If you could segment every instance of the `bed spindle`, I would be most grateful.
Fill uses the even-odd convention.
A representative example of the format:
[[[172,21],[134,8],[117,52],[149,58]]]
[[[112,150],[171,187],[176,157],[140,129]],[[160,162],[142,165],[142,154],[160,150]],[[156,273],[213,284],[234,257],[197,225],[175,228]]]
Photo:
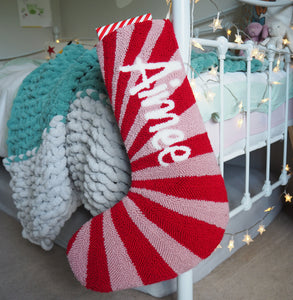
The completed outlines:
[[[224,62],[228,48],[228,42],[226,38],[221,36],[217,38],[218,45],[217,50],[218,57],[219,61],[220,71],[220,118],[219,123],[220,121],[219,128],[220,141],[219,145],[220,149],[219,154],[219,164],[222,176],[224,177]]]
[[[285,186],[288,182],[288,177],[286,168],[287,162],[287,153],[288,133],[288,123],[289,103],[289,83],[290,67],[290,63],[291,59],[290,56],[290,52],[288,48],[286,48],[285,51],[285,55],[286,75],[286,85],[285,112],[284,133],[283,155],[283,162],[282,171],[279,180],[281,181],[281,185]]]
[[[251,208],[252,204],[252,199],[251,201],[249,186],[250,186],[249,182],[250,178],[250,129],[251,121],[250,123],[251,103],[251,61],[252,59],[251,54],[253,46],[249,43],[248,42],[246,51],[247,71],[247,89],[246,110],[247,108],[246,115],[246,135],[245,156],[245,190],[241,203],[244,207],[245,210],[249,210]]]
[[[271,137],[271,122],[272,108],[271,104],[272,94],[272,87],[273,81],[272,77],[273,73],[273,64],[275,56],[274,48],[270,47],[267,55],[269,63],[269,73],[268,80],[269,84],[268,87],[268,99],[269,97],[268,106],[267,128],[267,132],[266,159],[266,177],[265,182],[263,188],[266,197],[270,196],[272,192],[272,188],[270,180],[270,169]]]

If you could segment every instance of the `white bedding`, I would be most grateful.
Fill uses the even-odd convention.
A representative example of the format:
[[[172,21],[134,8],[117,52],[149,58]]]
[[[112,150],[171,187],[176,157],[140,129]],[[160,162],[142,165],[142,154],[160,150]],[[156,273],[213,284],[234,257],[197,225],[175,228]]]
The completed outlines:
[[[242,101],[244,109],[246,108],[246,73],[242,72],[236,72],[234,73],[225,73],[224,80],[224,97],[225,101],[224,116],[225,121],[224,132],[224,150],[225,161],[244,153],[245,145],[245,121],[240,129],[237,125],[239,117],[239,103]],[[6,143],[7,133],[7,123],[14,98],[20,85],[26,76],[43,62],[42,60],[22,59],[18,59],[6,64],[0,68],[0,157],[7,157],[7,147]],[[196,80],[195,85],[196,97],[198,106],[203,118],[214,150],[218,157],[219,151],[219,123],[214,122],[211,118],[213,113],[219,114],[220,108],[219,85],[217,77],[208,73],[202,73]],[[251,118],[251,133],[252,137],[250,146],[254,149],[264,146],[266,137],[267,123],[267,103],[260,104],[261,100],[268,96],[267,80],[268,76],[266,72],[262,73],[251,73],[252,80],[251,109],[252,113]],[[272,108],[273,112],[272,117],[272,134],[273,140],[279,139],[283,127],[282,123],[285,116],[284,110],[285,92],[284,84],[285,84],[285,71],[273,72],[273,80],[282,84],[272,84]],[[289,109],[289,125],[293,125],[293,101],[291,99]],[[212,91],[216,94],[214,100],[208,102],[205,98],[206,91]],[[293,99],[293,84],[289,89],[289,97]],[[293,81],[293,68],[290,72],[290,80]]]
[[[22,59],[17,59],[3,65],[0,69],[0,157],[7,157],[7,147],[6,142],[8,129],[7,126],[7,122],[9,118],[12,105],[13,101],[22,82],[27,75],[40,65],[44,61],[40,60]]]
[[[246,143],[245,137],[246,135],[246,125],[244,120],[242,127],[238,127],[238,121],[241,116],[237,114],[236,116],[224,122],[224,161],[227,161],[240,155],[244,154]],[[267,137],[267,124],[268,114],[259,112],[255,112],[251,113],[250,148],[252,150],[258,149],[265,146]],[[285,102],[272,112],[271,131],[271,141],[274,142],[283,138],[285,113]],[[205,124],[213,149],[218,158],[220,146],[219,130],[219,124],[209,120]],[[293,125],[293,97],[289,101],[288,127]]]
[[[224,76],[224,145],[224,161],[226,161],[243,154],[246,146],[246,124],[244,111],[247,109],[246,101],[247,93],[247,76],[245,72],[224,73]],[[220,142],[220,124],[212,119],[212,114],[220,116],[220,91],[218,75],[211,75],[210,72],[205,72],[196,78],[194,89],[195,95],[199,109],[203,118],[212,146],[217,157],[219,156]],[[268,78],[268,71],[251,73],[251,97],[250,107],[251,111],[250,136],[251,136],[250,143],[251,151],[265,146],[268,126],[267,120],[268,102],[261,103],[263,99],[268,99],[269,95]],[[282,133],[284,130],[286,90],[285,86],[286,82],[286,72],[283,70],[272,73],[272,82],[271,107],[272,111],[271,132],[271,141],[273,142],[283,138]],[[289,105],[288,126],[293,125],[293,85],[289,85]],[[214,99],[210,100],[206,97],[208,92],[214,93]],[[289,82],[293,81],[293,68],[290,69]],[[241,126],[238,124],[240,118],[243,122]],[[242,110],[239,105],[242,104]]]
[[[195,79],[195,86],[194,91],[198,106],[204,121],[205,122],[211,119],[213,113],[220,113],[220,93],[219,80],[218,76],[212,75],[208,72],[205,72]],[[236,116],[240,110],[239,105],[242,101],[243,109],[246,110],[247,84],[247,76],[245,72],[224,73],[224,120],[230,119]],[[260,72],[251,73],[251,99],[250,104],[251,108],[251,112],[255,111],[268,113],[268,102],[262,103],[261,101],[269,97],[268,92],[268,71]],[[279,107],[285,100],[285,94],[286,72],[282,70],[272,73],[272,102],[271,100],[272,111]],[[293,98],[293,85],[289,85],[289,98]],[[214,100],[209,100],[206,96],[208,92],[214,93]],[[289,81],[293,83],[293,70],[291,67]]]

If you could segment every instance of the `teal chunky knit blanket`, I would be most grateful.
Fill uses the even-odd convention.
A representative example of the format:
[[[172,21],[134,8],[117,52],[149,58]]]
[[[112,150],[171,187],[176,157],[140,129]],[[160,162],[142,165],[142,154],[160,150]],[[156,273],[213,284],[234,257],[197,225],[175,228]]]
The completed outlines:
[[[64,49],[63,53],[58,55],[55,59],[43,64],[32,72],[23,82],[14,101],[10,119],[8,123],[8,157],[4,159],[4,164],[11,176],[11,187],[13,191],[13,197],[23,229],[22,236],[41,246],[46,250],[50,250],[56,237],[65,223],[81,203],[94,215],[100,213],[118,202],[128,191],[130,184],[130,168],[128,159],[110,104],[103,81],[97,56],[96,49],[86,50],[80,45],[71,44]]]
[[[198,74],[208,71],[212,67],[219,66],[219,61],[217,53],[215,52],[198,53],[192,50],[191,57],[191,66],[194,71],[194,77],[198,77]],[[247,63],[244,57],[240,56],[230,55],[229,52],[226,56],[224,67],[224,72],[247,72]],[[253,58],[251,64],[251,73],[264,71],[267,68],[268,64],[259,60]]]

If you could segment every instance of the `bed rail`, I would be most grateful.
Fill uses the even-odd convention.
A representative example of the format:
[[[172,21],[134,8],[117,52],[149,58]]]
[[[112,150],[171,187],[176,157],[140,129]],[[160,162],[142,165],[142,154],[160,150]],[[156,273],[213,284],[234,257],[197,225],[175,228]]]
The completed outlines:
[[[241,44],[230,42],[224,37],[219,37],[215,40],[210,40],[195,38],[191,39],[192,43],[200,44],[204,47],[210,47],[216,49],[218,55],[219,63],[220,108],[219,125],[220,147],[218,160],[223,177],[224,175],[224,162],[228,160],[224,154],[224,138],[225,134],[224,129],[224,85],[223,83],[225,58],[228,50],[242,50],[245,54],[247,65],[246,77],[247,87],[246,110],[245,117],[246,133],[245,140],[246,142],[244,151],[245,157],[245,190],[242,201],[240,206],[229,213],[231,218],[243,210],[249,210],[254,202],[261,198],[270,196],[273,190],[281,185],[286,185],[289,177],[286,170],[287,158],[287,135],[289,104],[289,82],[290,60],[290,53],[287,48],[278,50],[272,46],[268,48],[259,46],[259,50],[265,54],[269,61],[268,74],[268,100],[272,98],[272,86],[274,83],[272,78],[274,60],[282,54],[285,58],[286,80],[285,116],[284,125],[282,134],[272,139],[271,132],[271,126],[272,108],[270,100],[268,102],[268,109],[266,141],[265,143],[266,149],[266,177],[262,191],[252,197],[250,196],[249,185],[250,163],[250,153],[255,149],[251,147],[250,143],[251,137],[251,123],[250,119],[251,113],[251,63],[252,59],[253,43],[249,41],[245,44]],[[283,151],[283,159],[282,172],[278,181],[271,185],[270,175],[271,143],[281,139],[284,140]]]

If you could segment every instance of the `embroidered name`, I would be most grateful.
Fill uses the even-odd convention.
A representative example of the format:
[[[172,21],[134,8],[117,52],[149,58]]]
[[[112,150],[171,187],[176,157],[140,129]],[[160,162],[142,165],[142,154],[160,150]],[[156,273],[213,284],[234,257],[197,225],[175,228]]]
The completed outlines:
[[[178,162],[186,160],[190,156],[191,150],[188,146],[175,146],[174,144],[184,140],[184,134],[181,130],[167,127],[175,125],[179,122],[179,116],[171,111],[175,108],[175,104],[173,100],[169,99],[170,94],[167,83],[163,83],[150,89],[151,84],[165,77],[171,73],[182,69],[181,63],[177,61],[150,63],[143,63],[141,59],[137,57],[134,64],[120,67],[121,72],[132,72],[139,71],[142,75],[142,82],[131,88],[129,93],[132,95],[138,95],[139,99],[145,99],[141,101],[141,107],[146,107],[157,106],[152,110],[147,112],[144,116],[146,120],[154,120],[169,119],[164,122],[159,122],[155,125],[148,128],[150,133],[156,132],[151,141],[153,146],[157,150],[162,150],[157,157],[161,166],[168,166],[169,164],[164,161],[164,156],[169,154],[174,162]],[[180,84],[180,80],[176,78],[169,81],[170,86],[174,88],[178,87]],[[160,69],[162,70],[149,77],[146,74],[146,70],[155,70]]]

